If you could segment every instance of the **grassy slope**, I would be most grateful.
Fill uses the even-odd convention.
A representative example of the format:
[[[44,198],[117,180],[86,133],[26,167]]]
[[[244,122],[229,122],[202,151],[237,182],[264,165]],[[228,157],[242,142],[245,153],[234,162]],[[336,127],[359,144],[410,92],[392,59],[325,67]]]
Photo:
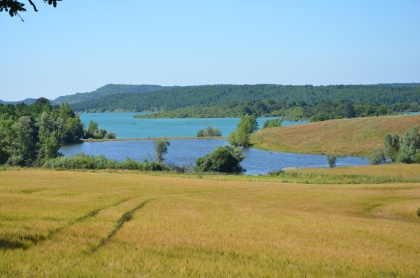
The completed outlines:
[[[184,177],[158,176],[135,172],[79,172],[32,170],[16,171],[0,171],[0,276],[22,277],[33,276],[107,276],[161,276],[195,277],[202,276],[248,276],[289,277],[296,276],[323,277],[327,276],[372,277],[419,276],[420,240],[420,220],[416,215],[420,199],[420,183],[368,185],[325,185],[285,184],[277,181],[227,180],[210,180]],[[387,165],[389,172],[402,171],[402,166]],[[412,176],[418,178],[418,171]]]
[[[410,116],[398,116],[376,117],[334,120],[278,128],[266,129],[258,132],[252,135],[252,141],[255,147],[268,150],[301,153],[341,154],[350,155],[369,155],[377,145],[383,146],[383,137],[388,132],[402,134],[416,124],[420,126],[420,115],[412,115]]]

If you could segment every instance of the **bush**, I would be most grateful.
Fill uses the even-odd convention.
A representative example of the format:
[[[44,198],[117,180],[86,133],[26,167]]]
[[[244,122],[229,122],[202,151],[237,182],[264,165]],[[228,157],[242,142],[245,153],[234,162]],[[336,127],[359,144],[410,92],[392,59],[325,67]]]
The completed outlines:
[[[116,133],[114,132],[107,132],[105,136],[105,139],[116,139]]]
[[[160,163],[163,162],[163,156],[167,153],[168,149],[168,146],[170,146],[170,142],[169,142],[167,137],[165,136],[160,138],[159,138],[154,141],[154,147],[157,161]]]
[[[403,137],[400,138],[400,152],[397,157],[397,161],[399,162],[406,163],[420,163],[420,137],[419,128],[418,126],[414,126],[413,128],[405,133]]]
[[[336,167],[337,155],[327,155],[327,160],[330,167],[330,168],[334,168]]]
[[[241,150],[228,146],[219,146],[214,149],[212,153],[208,154],[207,155],[196,160],[195,172],[208,172],[231,173],[240,173],[246,170],[241,167],[240,162],[245,158]]]
[[[267,119],[264,123],[262,128],[264,129],[266,128],[281,127],[282,123],[282,119],[280,118],[275,119],[271,120],[271,121]]]
[[[373,151],[371,155],[369,157],[369,161],[371,165],[377,165],[385,163],[386,159],[384,151],[381,147],[377,146]]]
[[[103,155],[97,156],[93,156],[87,155],[83,153],[79,153],[70,157],[65,157],[63,156],[47,160],[43,165],[44,168],[55,169],[86,169],[91,170],[110,169],[133,170],[156,171],[161,171],[165,169],[163,165],[157,162],[148,162],[146,158],[143,163],[132,159],[128,158],[122,162],[118,162],[112,159],[108,159]]]
[[[204,130],[199,130],[197,134],[197,137],[220,137],[222,134],[220,129],[218,128],[213,128],[210,126],[206,126],[208,127]]]

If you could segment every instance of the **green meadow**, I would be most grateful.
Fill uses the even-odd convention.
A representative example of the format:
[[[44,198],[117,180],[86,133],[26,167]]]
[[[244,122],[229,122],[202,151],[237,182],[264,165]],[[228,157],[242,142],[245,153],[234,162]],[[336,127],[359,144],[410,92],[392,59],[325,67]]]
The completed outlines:
[[[416,215],[420,205],[420,169],[416,166],[386,165],[359,167],[358,174],[368,177],[363,183],[355,184],[343,182],[336,184],[337,176],[354,175],[352,168],[310,169],[297,173],[292,180],[285,177],[253,177],[213,175],[183,175],[136,172],[104,171],[91,172],[6,169],[0,173],[0,277],[75,277],[84,276],[109,277],[282,277],[420,277],[420,218]],[[324,183],[311,183],[305,175],[322,175]],[[374,182],[379,176],[389,179],[379,184]]]

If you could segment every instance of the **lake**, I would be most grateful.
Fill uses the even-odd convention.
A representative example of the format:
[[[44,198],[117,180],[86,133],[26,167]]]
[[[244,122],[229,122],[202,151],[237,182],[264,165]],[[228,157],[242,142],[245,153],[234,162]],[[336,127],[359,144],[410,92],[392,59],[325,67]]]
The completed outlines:
[[[271,152],[250,148],[244,150],[246,157],[241,163],[242,167],[246,169],[246,174],[253,175],[264,175],[271,171],[275,171],[286,168],[326,167],[329,167],[326,156],[324,155],[317,155]],[[142,161],[145,159],[151,160],[155,160],[155,156],[153,144],[153,140],[133,140],[131,141],[87,142],[79,144],[63,146],[60,150],[64,155],[69,156],[82,152],[88,154],[98,156],[104,153],[107,158],[123,161],[127,158]],[[195,160],[211,152],[214,148],[228,144],[227,139],[185,139],[181,140],[170,140],[170,145],[168,149],[168,153],[164,156],[165,163],[174,164],[180,166],[184,166],[195,165]],[[341,157],[337,159],[337,166],[367,165],[369,163],[368,159],[361,157]]]
[[[205,128],[209,125],[220,128],[223,135],[227,136],[231,131],[236,129],[239,119],[208,119],[136,119],[132,117],[137,113],[94,113],[90,114],[80,114],[81,119],[86,127],[91,119],[98,123],[99,127],[117,133],[117,138],[130,138],[134,140],[124,141],[90,142],[63,146],[59,151],[68,157],[81,152],[96,156],[104,154],[107,158],[122,161],[127,158],[141,161],[145,159],[155,160],[153,140],[135,140],[132,138],[152,138],[167,136],[171,138],[182,137],[195,137],[198,130]],[[286,168],[329,167],[326,155],[315,155],[271,152],[251,148],[243,150],[247,157],[241,162],[242,167],[246,169],[246,175],[264,175],[271,171],[276,171]],[[168,152],[164,157],[166,163],[184,166],[195,165],[195,160],[211,152],[214,148],[228,144],[226,138],[216,138],[214,139],[186,139],[170,140]],[[337,161],[337,166],[344,166],[365,165],[369,164],[368,159],[361,157],[339,157]],[[285,121],[282,126],[305,123],[308,121],[292,122]],[[258,118],[260,128],[266,119],[275,119],[273,118]]]
[[[236,129],[240,119],[238,118],[193,118],[171,119],[143,119],[133,118],[134,115],[138,115],[140,113],[80,113],[80,118],[83,124],[87,127],[91,120],[97,122],[99,127],[108,131],[116,132],[118,138],[156,138],[166,136],[170,138],[181,137],[195,137],[198,131],[205,128],[209,125],[214,128],[220,128],[223,136],[228,136],[232,131]],[[285,126],[296,124],[306,123],[309,121],[299,121],[295,122],[285,121],[281,124]],[[276,119],[273,117],[269,118],[258,118],[257,121],[261,128],[267,119]]]

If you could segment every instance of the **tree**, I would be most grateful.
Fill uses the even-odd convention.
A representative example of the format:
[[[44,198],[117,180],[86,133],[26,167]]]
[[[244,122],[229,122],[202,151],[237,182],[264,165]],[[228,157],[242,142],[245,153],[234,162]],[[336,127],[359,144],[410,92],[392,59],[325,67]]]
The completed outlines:
[[[231,145],[236,146],[241,146],[245,148],[247,148],[251,146],[250,139],[250,134],[258,130],[258,124],[256,120],[256,115],[254,114],[252,115],[246,115],[242,116],[240,121],[238,124],[236,131],[232,131],[228,139],[228,141]]]
[[[334,168],[336,167],[337,155],[327,155],[327,160],[330,167],[330,168]]]
[[[400,152],[397,158],[398,163],[399,162],[406,163],[420,163],[420,138],[419,127],[415,126],[405,133],[403,137],[400,138]]]
[[[157,160],[160,163],[164,161],[163,156],[167,153],[168,149],[168,146],[170,146],[170,142],[168,140],[166,136],[165,136],[155,140],[154,143],[155,152]]]
[[[60,147],[59,138],[59,134],[57,133],[58,127],[58,123],[53,117],[52,113],[43,112],[38,118],[35,124],[39,129],[38,133],[38,137],[37,148],[38,149],[37,158],[39,160],[54,158],[57,156]]]
[[[197,134],[197,137],[218,137],[222,135],[222,134],[219,128],[212,128],[209,124],[205,130],[199,130]]]
[[[400,139],[398,135],[396,134],[392,135],[389,133],[387,133],[384,138],[384,151],[386,156],[390,158],[393,162],[396,162],[400,147]]]
[[[281,127],[282,122],[281,118],[279,118],[275,119],[271,120],[271,121],[267,119],[264,123],[262,128],[264,129],[266,128]]]
[[[377,165],[385,163],[386,159],[384,151],[381,147],[377,146],[373,151],[371,155],[369,157],[369,161],[371,165]]]
[[[10,156],[8,159],[8,164],[12,165],[27,166],[31,166],[35,158],[35,144],[34,131],[31,119],[27,116],[22,116],[16,121],[12,124],[7,140],[8,142],[7,150]]]
[[[196,164],[195,171],[200,172],[209,172],[232,173],[240,173],[246,170],[241,167],[240,163],[245,157],[242,151],[236,148],[229,146],[219,146],[214,149],[212,153],[208,154],[207,155],[196,160]]]
[[[24,20],[20,17],[19,12],[26,12],[26,8],[24,8],[25,4],[20,1],[12,0],[0,0],[0,12],[7,11],[11,17],[17,15],[21,18],[22,22]],[[44,3],[48,3],[49,5],[53,5],[53,7],[57,7],[57,2],[61,1],[63,0],[43,0]],[[29,3],[33,8],[35,12],[39,12],[35,4],[32,0],[28,0]]]
[[[67,104],[59,106],[52,106],[46,98],[40,98],[30,105],[23,104],[11,105],[0,105],[0,164],[8,163],[9,165],[30,166],[36,164],[40,165],[46,160],[58,156],[58,151],[62,143],[69,143],[77,141],[81,136],[83,131],[83,127],[78,116],[73,112]]]

